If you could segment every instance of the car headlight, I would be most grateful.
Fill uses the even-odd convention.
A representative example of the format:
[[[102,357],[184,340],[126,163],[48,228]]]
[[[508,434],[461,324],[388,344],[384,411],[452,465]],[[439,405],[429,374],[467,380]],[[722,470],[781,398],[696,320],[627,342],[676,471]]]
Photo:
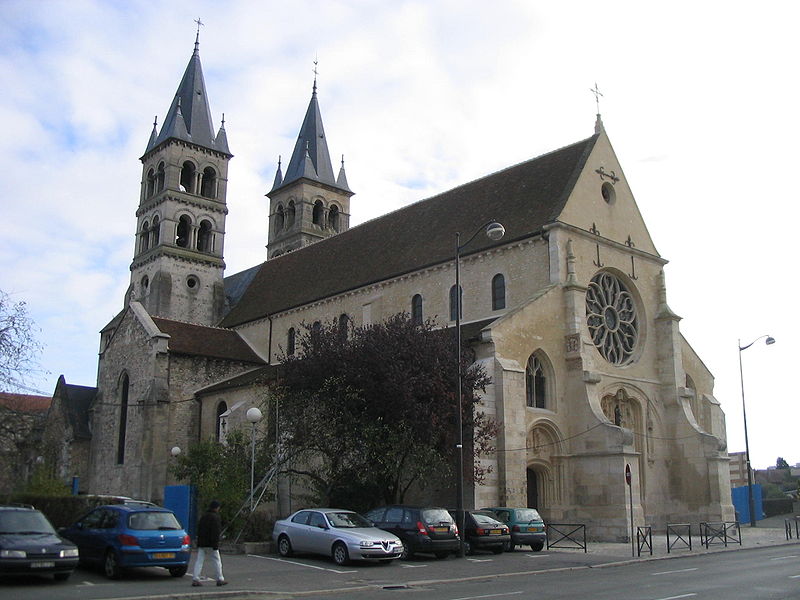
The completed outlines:
[[[26,552],[22,550],[7,550],[3,549],[5,550],[0,550],[0,558],[26,558],[27,556]]]
[[[69,548],[60,550],[59,556],[62,558],[79,557],[79,551],[77,547],[73,548]]]
[[[370,548],[374,547],[380,543],[378,542],[368,540],[364,540],[359,543],[361,548]]]

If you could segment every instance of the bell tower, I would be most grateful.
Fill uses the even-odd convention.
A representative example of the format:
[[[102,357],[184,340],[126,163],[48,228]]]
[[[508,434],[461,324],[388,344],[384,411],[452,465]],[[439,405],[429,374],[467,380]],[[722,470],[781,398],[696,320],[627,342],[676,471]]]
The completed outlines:
[[[214,325],[220,318],[224,301],[223,278],[225,264],[223,257],[226,212],[227,164],[232,157],[228,147],[223,115],[221,127],[215,136],[199,55],[199,29],[193,52],[160,131],[155,123],[145,152],[141,159],[143,167],[134,256],[131,266],[131,282],[127,299],[137,299],[151,315],[205,325]]]
[[[280,160],[272,189],[267,195],[270,199],[268,242],[268,260],[349,229],[350,199],[354,193],[349,189],[345,173],[343,157],[338,176],[334,176],[317,96],[317,85],[315,76],[311,99],[296,142],[285,176],[282,175]]]

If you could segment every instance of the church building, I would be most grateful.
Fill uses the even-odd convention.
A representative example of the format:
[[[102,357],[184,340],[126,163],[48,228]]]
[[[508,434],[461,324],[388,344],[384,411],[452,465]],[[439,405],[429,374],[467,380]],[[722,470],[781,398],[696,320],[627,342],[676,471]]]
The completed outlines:
[[[494,454],[480,458],[492,471],[483,484],[465,488],[465,506],[537,506],[546,521],[584,523],[598,539],[625,539],[632,510],[635,523],[664,527],[664,523],[733,520],[724,415],[713,393],[714,378],[680,331],[680,318],[668,307],[664,259],[651,238],[599,115],[588,137],[351,228],[351,190],[342,164],[335,175],[322,120],[316,81],[289,163],[279,166],[269,194],[269,220],[264,225],[267,252],[263,263],[227,277],[224,272],[229,146],[224,122],[214,129],[197,43],[162,125],[155,124],[141,159],[142,175],[129,287],[122,311],[102,330],[97,384],[80,441],[89,452],[57,455],[89,457],[60,463],[64,475],[80,474],[83,491],[161,500],[164,485],[174,483],[168,471],[171,447],[187,448],[201,438],[223,439],[228,428],[242,426],[246,410],[268,397],[266,379],[282,353],[291,353],[305,324],[338,320],[366,326],[403,312],[453,328],[460,307],[462,331],[492,382],[481,398],[482,408],[500,425]],[[460,289],[456,289],[453,241],[457,231],[466,239],[493,221],[506,229],[500,240],[478,234],[461,252]],[[629,507],[625,468],[630,468],[633,506]],[[61,380],[60,402],[68,402],[70,386]]]

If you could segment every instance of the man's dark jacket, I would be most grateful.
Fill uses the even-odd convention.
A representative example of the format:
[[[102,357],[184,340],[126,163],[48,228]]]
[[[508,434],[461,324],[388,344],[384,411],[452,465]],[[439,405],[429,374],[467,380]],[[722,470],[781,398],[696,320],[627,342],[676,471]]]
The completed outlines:
[[[221,517],[217,511],[209,511],[205,513],[198,522],[197,547],[210,547],[216,549],[219,547],[219,541],[222,529]]]

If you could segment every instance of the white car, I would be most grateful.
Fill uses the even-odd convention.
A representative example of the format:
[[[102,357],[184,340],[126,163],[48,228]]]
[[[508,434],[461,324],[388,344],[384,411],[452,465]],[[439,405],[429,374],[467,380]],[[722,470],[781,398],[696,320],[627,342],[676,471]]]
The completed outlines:
[[[297,511],[288,517],[275,523],[272,536],[280,555],[286,557],[290,556],[294,553],[309,553],[331,556],[335,563],[339,565],[347,564],[350,560],[374,560],[386,562],[399,558],[403,550],[403,544],[397,536],[373,526],[371,522],[353,511],[329,508],[316,508]]]

